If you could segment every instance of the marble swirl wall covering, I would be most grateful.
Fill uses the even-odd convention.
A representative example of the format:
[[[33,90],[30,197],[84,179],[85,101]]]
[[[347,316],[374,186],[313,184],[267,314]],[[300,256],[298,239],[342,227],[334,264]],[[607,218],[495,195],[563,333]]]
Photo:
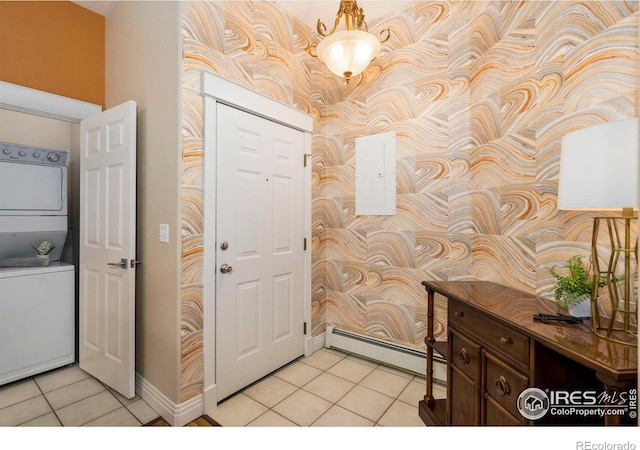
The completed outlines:
[[[185,2],[182,9],[184,53],[183,88],[182,246],[183,250],[182,305],[182,366],[181,399],[186,400],[202,392],[203,100],[199,92],[201,71],[208,70],[314,116],[312,216],[312,335],[322,334],[327,324],[421,350],[426,330],[426,297],[421,280],[484,279],[550,297],[553,281],[545,267],[561,263],[573,254],[590,255],[591,215],[556,210],[561,137],[572,129],[638,116],[638,5],[636,1],[425,1],[368,23],[372,34],[391,26],[392,36],[366,71],[347,86],[306,52],[319,37],[303,24],[269,1]],[[356,216],[355,211],[355,138],[395,130],[397,138],[397,213],[394,217]],[[436,317],[440,339],[446,334],[444,309],[442,304]]]

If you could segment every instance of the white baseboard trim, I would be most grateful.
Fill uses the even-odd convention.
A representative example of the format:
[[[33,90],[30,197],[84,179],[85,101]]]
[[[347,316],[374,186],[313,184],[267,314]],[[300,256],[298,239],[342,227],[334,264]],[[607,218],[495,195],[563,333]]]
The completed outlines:
[[[325,347],[326,337],[326,332],[312,338],[311,337],[311,341],[312,353],[321,349]]]
[[[204,412],[203,395],[199,395],[185,402],[179,404],[175,404],[150,383],[136,372],[136,393],[165,420],[172,426],[181,427],[201,416]]]
[[[169,399],[150,383],[136,372],[136,393],[165,420],[172,426],[183,426],[204,414],[205,396],[208,400],[206,405],[212,405],[214,410],[217,406],[217,386],[215,385],[205,390],[204,393],[180,404],[173,403]],[[319,335],[305,339],[305,356],[309,356],[316,351],[326,347],[326,332]],[[438,361],[434,361],[434,378],[441,383],[446,383],[447,374],[446,365]],[[309,354],[306,353],[310,350]]]
[[[204,393],[204,403],[203,407],[204,413],[211,416],[217,407],[217,385],[214,385],[208,388],[205,388]]]

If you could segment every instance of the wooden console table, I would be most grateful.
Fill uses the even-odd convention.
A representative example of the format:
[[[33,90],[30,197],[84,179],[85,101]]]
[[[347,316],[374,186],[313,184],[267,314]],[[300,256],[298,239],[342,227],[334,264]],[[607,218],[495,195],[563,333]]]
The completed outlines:
[[[589,321],[577,325],[557,322],[546,324],[532,321],[537,313],[556,314],[558,309],[553,301],[490,282],[480,281],[461,281],[451,282],[423,281],[428,297],[427,374],[426,396],[419,403],[419,415],[427,425],[526,425],[549,424],[572,425],[608,425],[637,424],[637,419],[617,416],[593,417],[548,414],[537,420],[527,420],[517,409],[517,398],[526,388],[537,388],[550,391],[587,391],[617,395],[637,386],[637,348],[614,343],[593,335]],[[434,297],[437,293],[447,298],[447,342],[434,340]],[[435,352],[447,360],[447,399],[435,399],[433,395],[433,367]]]

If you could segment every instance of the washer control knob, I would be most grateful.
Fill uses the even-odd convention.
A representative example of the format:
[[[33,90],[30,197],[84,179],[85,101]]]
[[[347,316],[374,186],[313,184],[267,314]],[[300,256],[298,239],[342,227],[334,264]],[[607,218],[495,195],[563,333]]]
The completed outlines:
[[[47,155],[47,159],[51,162],[55,162],[54,163],[58,161],[60,157],[59,156],[57,153],[50,153]]]
[[[9,155],[11,152],[11,150],[7,148],[3,149],[3,154],[5,155]]]
[[[40,158],[40,153],[38,152],[34,152],[32,156],[37,159]]]
[[[21,151],[18,152],[19,156],[24,157],[26,154],[26,152],[21,150]]]

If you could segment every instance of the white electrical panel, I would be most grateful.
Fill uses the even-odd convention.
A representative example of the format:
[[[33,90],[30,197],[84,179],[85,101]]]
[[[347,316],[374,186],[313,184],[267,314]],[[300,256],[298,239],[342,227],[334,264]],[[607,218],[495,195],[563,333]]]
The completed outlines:
[[[361,137],[356,139],[356,215],[396,215],[396,136],[394,131],[370,136]]]

